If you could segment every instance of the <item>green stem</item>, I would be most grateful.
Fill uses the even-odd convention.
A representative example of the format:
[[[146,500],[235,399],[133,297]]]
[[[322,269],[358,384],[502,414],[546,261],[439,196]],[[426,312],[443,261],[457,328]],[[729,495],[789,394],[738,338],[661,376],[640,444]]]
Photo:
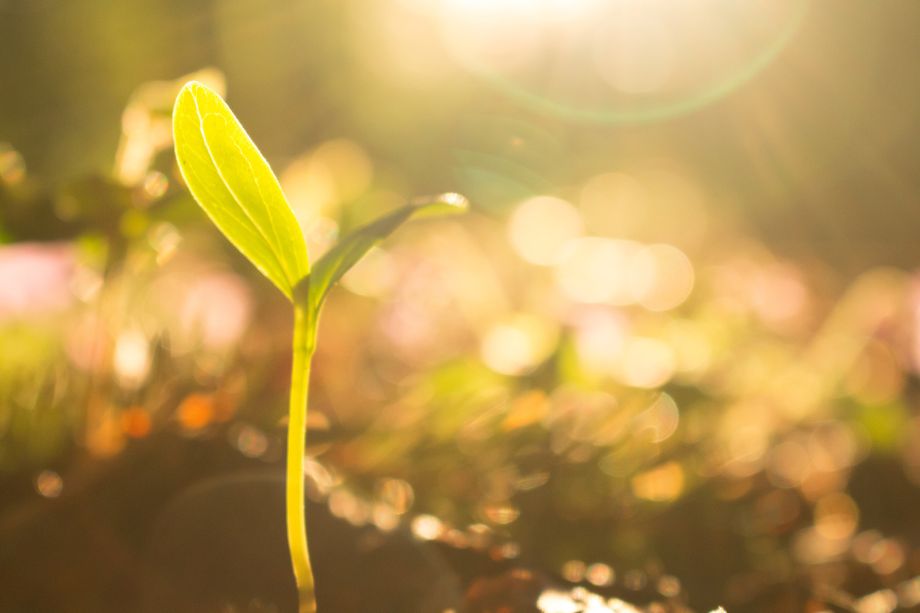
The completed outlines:
[[[314,345],[310,312],[308,306],[295,303],[295,311],[288,433],[286,488],[286,518],[289,549],[298,593],[299,613],[315,613],[317,608],[315,599],[314,582],[307,542],[304,489],[304,470],[307,423],[307,405],[309,389],[310,365]]]

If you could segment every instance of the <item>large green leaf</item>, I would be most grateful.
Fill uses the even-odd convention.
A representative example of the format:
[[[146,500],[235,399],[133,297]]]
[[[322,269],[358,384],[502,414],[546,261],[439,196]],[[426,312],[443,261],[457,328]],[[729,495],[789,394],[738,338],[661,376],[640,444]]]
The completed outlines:
[[[290,299],[293,294],[293,289],[310,271],[305,242],[300,228],[270,167],[229,108],[219,95],[200,83],[193,81],[185,85],[178,95],[173,112],[173,129],[176,155],[181,173],[194,198],[224,235],[238,249]]]
[[[452,192],[434,197],[418,199],[346,235],[329,251],[314,264],[311,274],[297,290],[299,298],[307,300],[315,319],[329,290],[352,267],[376,244],[389,235],[405,222],[413,218],[455,214],[465,212],[468,208],[468,200],[462,196]]]

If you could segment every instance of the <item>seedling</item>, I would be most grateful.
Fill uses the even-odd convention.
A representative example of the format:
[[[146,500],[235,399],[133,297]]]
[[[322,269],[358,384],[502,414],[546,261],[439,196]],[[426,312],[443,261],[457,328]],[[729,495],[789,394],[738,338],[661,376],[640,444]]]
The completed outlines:
[[[315,347],[319,314],[330,289],[374,245],[413,217],[464,212],[468,207],[466,199],[456,194],[446,194],[410,203],[347,235],[311,267],[304,238],[296,219],[271,168],[221,97],[200,83],[191,81],[178,94],[173,113],[173,131],[176,156],[181,173],[193,197],[228,240],[289,299],[294,309],[293,351],[286,464],[286,516],[288,543],[298,593],[300,613],[314,613],[316,609],[313,575],[308,551],[304,499],[304,469],[308,394],[311,362]]]

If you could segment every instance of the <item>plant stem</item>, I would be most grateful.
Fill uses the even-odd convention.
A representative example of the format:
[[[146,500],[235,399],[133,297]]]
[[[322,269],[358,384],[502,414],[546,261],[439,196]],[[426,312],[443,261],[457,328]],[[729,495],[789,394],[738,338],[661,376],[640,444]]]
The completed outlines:
[[[313,573],[310,561],[307,540],[304,489],[304,471],[307,424],[307,408],[311,360],[314,347],[312,325],[309,307],[305,304],[295,303],[292,369],[288,431],[286,486],[286,518],[289,549],[298,593],[299,613],[315,613],[317,608],[315,597]]]

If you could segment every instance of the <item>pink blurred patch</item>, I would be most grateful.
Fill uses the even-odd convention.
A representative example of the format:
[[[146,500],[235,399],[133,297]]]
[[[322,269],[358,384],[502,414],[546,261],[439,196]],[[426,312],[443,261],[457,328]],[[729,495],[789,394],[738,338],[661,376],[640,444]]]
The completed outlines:
[[[72,245],[64,243],[23,243],[0,247],[0,319],[15,316],[40,314],[64,308],[72,301],[70,284],[75,268],[75,254]]]

